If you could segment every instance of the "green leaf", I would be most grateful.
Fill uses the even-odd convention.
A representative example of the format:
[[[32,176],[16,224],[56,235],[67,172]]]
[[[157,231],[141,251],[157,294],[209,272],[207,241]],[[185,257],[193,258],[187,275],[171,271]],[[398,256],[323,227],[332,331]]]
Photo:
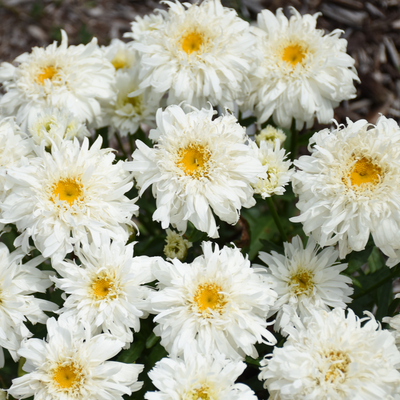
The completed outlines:
[[[363,265],[367,263],[369,257],[373,249],[373,246],[368,246],[367,248],[363,250],[358,252],[353,252],[349,254],[346,258],[348,265],[347,269],[343,272],[349,275],[353,274],[356,271],[360,269]]]
[[[369,273],[373,273],[384,267],[385,267],[385,261],[380,250],[376,247],[374,247],[368,259],[368,269]]]
[[[268,252],[269,253],[272,251],[274,251],[280,254],[284,254],[284,247],[282,246],[280,246],[268,240],[264,239],[260,239],[260,243],[261,242],[263,246],[262,251]]]
[[[257,215],[252,209],[249,210],[247,209],[242,211],[242,217],[246,219],[249,224],[251,236],[249,252],[249,259],[252,260],[256,257],[259,251],[263,248],[263,243],[259,240],[264,239],[268,240],[272,238],[277,231],[274,221],[272,217],[269,213],[265,213],[261,215]]]
[[[157,343],[160,339],[160,337],[156,336],[153,331],[147,339],[145,345],[146,349],[150,349],[151,348],[155,345],[157,344]]]
[[[145,341],[140,339],[134,341],[130,348],[121,352],[118,357],[118,361],[126,363],[134,363],[141,355],[146,346],[145,345]]]

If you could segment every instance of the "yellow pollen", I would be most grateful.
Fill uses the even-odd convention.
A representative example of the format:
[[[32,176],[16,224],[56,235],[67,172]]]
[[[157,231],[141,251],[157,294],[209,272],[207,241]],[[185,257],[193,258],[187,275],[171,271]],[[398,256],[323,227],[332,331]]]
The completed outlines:
[[[207,385],[203,385],[198,389],[196,389],[189,393],[188,398],[191,400],[196,400],[200,399],[205,400],[211,400],[211,397],[209,393],[208,392],[209,388]]]
[[[58,70],[56,68],[52,66],[49,66],[42,69],[40,75],[39,73],[36,79],[36,80],[39,84],[44,85],[46,79],[49,79],[50,81],[58,74]]]
[[[305,57],[306,53],[306,50],[302,45],[298,44],[293,44],[284,48],[282,55],[282,60],[288,62],[286,63],[290,63],[292,68],[294,68],[297,64],[302,62]]]
[[[324,356],[332,363],[329,368],[325,375],[325,381],[329,381],[331,382],[335,381],[339,378],[344,378],[348,370],[348,366],[350,363],[350,359],[347,354],[346,354],[341,351],[331,351]]]
[[[183,36],[181,43],[182,48],[187,54],[191,54],[193,52],[198,52],[203,44],[204,42],[204,38],[202,34],[196,32],[192,32]]]
[[[210,158],[210,154],[208,150],[204,147],[200,145],[190,145],[185,148],[179,149],[179,157],[177,162],[177,166],[188,176],[198,179],[202,176],[207,177],[208,167],[208,162]]]
[[[116,298],[115,290],[115,285],[113,281],[107,277],[102,276],[98,276],[93,282],[91,288],[92,288],[93,294],[97,299],[104,299],[107,297],[111,299]]]
[[[210,314],[210,310],[219,312],[221,315],[223,308],[227,302],[224,295],[220,293],[221,291],[221,287],[213,283],[207,283],[199,285],[193,299],[198,309],[204,316],[208,316]]]
[[[314,274],[307,270],[301,269],[291,276],[290,281],[290,285],[293,292],[298,296],[304,294],[308,296],[312,294],[314,285],[313,278],[314,278]]]
[[[65,365],[59,365],[54,371],[53,375],[53,379],[56,383],[61,389],[75,389],[79,384],[82,377],[82,369],[74,363],[72,363]]]
[[[76,202],[76,201],[81,200],[82,194],[82,185],[73,178],[69,178],[65,179],[61,179],[55,186],[53,190],[53,198],[52,200],[54,203],[54,199],[58,197],[59,200],[68,202],[70,206]]]
[[[383,172],[381,168],[376,164],[375,164],[369,159],[365,157],[361,157],[354,165],[348,175],[352,186],[356,188],[364,188],[367,186],[374,186],[379,183],[383,176]]]

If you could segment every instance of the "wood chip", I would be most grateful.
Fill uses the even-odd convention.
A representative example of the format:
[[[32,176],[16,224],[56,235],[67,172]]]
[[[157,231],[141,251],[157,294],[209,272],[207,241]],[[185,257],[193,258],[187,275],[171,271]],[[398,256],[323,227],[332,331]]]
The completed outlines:
[[[385,45],[388,51],[391,60],[395,67],[399,70],[400,68],[400,57],[395,45],[393,41],[390,37],[386,36],[383,37],[383,42]]]
[[[365,21],[368,17],[368,13],[364,11],[352,11],[335,5],[333,4],[327,3],[321,5],[321,10],[324,15],[329,17],[334,20],[348,25],[358,27],[362,27]]]

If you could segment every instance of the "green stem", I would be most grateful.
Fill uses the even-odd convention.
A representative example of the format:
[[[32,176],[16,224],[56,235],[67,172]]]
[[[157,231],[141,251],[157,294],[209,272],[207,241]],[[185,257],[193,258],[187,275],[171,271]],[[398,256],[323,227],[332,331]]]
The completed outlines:
[[[279,215],[278,215],[274,205],[273,201],[271,197],[267,197],[266,199],[270,212],[272,215],[275,223],[278,229],[283,240],[287,242],[288,241],[287,236],[283,228]]]
[[[128,136],[130,145],[131,153],[132,155],[135,149],[133,138],[133,134],[129,133]]]
[[[292,162],[296,157],[297,153],[298,139],[298,132],[296,128],[296,121],[293,117],[291,128],[291,151],[290,158]]]
[[[123,144],[120,136],[117,131],[116,133],[115,131],[115,135],[118,143],[121,150],[121,151],[126,159],[128,159],[128,156],[123,146]]]
[[[356,295],[352,296],[352,299],[355,300],[368,294],[371,293],[387,282],[391,280],[399,274],[399,272],[398,268],[395,268],[389,275],[370,287],[366,290],[362,292],[357,293]]]

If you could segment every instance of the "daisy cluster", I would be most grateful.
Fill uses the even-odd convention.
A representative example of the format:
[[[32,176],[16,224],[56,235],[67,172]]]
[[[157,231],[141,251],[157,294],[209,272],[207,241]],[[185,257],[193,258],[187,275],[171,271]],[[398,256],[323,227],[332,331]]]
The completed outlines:
[[[289,14],[262,10],[253,26],[216,0],[205,0],[197,4],[164,1],[163,8],[132,22],[132,31],[102,47],[95,37],[89,44],[70,45],[65,31],[60,41],[0,64],[0,81],[4,94],[0,99],[0,281],[0,363],[2,388],[17,400],[33,396],[34,400],[120,400],[124,397],[152,400],[220,400],[269,398],[277,400],[400,399],[400,316],[393,281],[400,277],[400,128],[397,122],[382,115],[374,126],[365,120],[339,124],[332,119],[339,102],[354,98],[359,77],[340,30],[327,33],[317,28],[318,15],[302,15],[292,7]],[[297,158],[299,131],[309,139],[308,154]],[[334,126],[307,134],[315,122]]]

